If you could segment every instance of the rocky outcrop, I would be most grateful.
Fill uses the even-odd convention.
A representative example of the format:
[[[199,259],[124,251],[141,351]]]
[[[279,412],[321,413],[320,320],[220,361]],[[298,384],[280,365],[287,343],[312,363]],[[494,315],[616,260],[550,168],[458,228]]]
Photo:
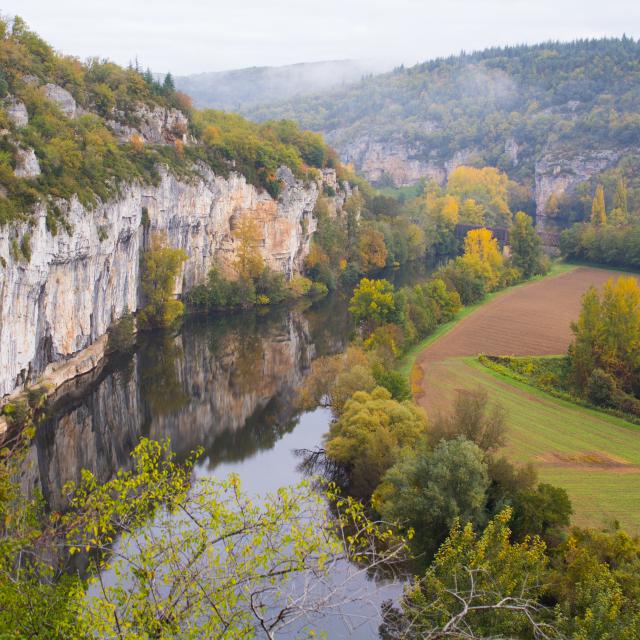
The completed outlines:
[[[27,109],[24,103],[17,99],[10,97],[5,101],[4,108],[10,120],[16,128],[22,128],[28,125],[29,119]]]
[[[386,141],[376,140],[367,135],[355,136],[346,140],[343,132],[327,133],[328,142],[340,150],[343,161],[353,164],[372,183],[383,183],[390,182],[397,186],[411,186],[424,179],[433,180],[440,184],[444,183],[449,175],[456,167],[471,162],[476,154],[474,148],[456,152],[451,158],[444,160],[437,158],[435,154],[426,157],[421,147],[412,145],[399,138]]]
[[[49,83],[41,89],[46,97],[56,103],[60,109],[67,117],[72,118],[76,117],[77,107],[75,100],[69,91],[57,85]]]
[[[288,169],[278,171],[284,187],[278,201],[247,183],[243,176],[233,173],[227,178],[214,175],[209,168],[201,166],[197,176],[187,181],[164,171],[157,186],[135,184],[123,187],[119,198],[88,210],[76,199],[63,204],[72,233],[50,234],[46,224],[47,211],[43,204],[35,212],[33,226],[21,225],[0,228],[0,397],[35,382],[51,364],[67,360],[93,344],[105,334],[109,326],[125,313],[138,309],[139,264],[141,251],[155,234],[161,235],[167,244],[184,249],[188,256],[177,283],[178,294],[202,282],[214,263],[229,271],[236,259],[236,241],[231,231],[233,223],[246,214],[257,220],[262,233],[262,253],[267,264],[290,276],[300,270],[316,225],[312,212],[322,185],[297,181]]]
[[[107,120],[106,123],[121,141],[126,141],[138,136],[147,143],[158,144],[173,144],[176,140],[187,141],[188,119],[181,111],[171,108],[166,108],[156,105],[152,107],[141,103],[136,108],[129,116],[123,112],[114,112],[115,118]]]
[[[21,178],[34,178],[41,174],[40,165],[33,149],[30,148],[26,149],[18,148],[16,152],[16,167],[14,171],[15,176]]]
[[[546,216],[546,209],[550,199],[553,196],[559,197],[565,194],[570,194],[576,186],[588,180],[614,164],[623,155],[623,149],[618,150],[598,150],[573,153],[547,152],[535,163],[535,193],[538,228],[544,231]]]

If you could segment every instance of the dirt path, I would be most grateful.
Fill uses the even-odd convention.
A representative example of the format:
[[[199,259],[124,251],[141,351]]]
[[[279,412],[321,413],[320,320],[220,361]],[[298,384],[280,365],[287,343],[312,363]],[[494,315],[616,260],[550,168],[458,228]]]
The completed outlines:
[[[483,306],[461,321],[449,332],[424,349],[415,361],[422,373],[422,392],[418,397],[419,402],[428,410],[443,408],[440,402],[429,393],[433,376],[441,376],[445,371],[437,364],[446,359],[464,356],[472,356],[482,353],[492,355],[549,355],[565,353],[572,339],[570,325],[579,315],[582,296],[591,285],[601,287],[609,278],[629,274],[594,268],[580,267],[569,272],[514,289]]]

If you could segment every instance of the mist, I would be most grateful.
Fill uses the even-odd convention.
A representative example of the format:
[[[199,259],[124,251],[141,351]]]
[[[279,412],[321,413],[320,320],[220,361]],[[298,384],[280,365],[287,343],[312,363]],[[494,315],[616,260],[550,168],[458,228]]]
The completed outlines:
[[[368,76],[388,71],[392,68],[391,64],[380,61],[350,60],[333,60],[313,63],[304,63],[275,67],[255,67],[228,71],[204,73],[175,77],[176,87],[192,97],[196,106],[232,110],[241,112],[254,106],[267,104],[326,90],[336,89],[359,81]]]

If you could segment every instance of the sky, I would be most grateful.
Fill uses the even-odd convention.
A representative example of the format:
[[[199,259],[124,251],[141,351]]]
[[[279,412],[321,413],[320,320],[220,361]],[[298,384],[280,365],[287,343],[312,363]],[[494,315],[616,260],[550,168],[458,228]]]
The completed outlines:
[[[170,71],[177,75],[246,67],[341,59],[373,60],[382,63],[411,65],[434,57],[498,45],[539,42],[551,39],[569,40],[581,37],[620,36],[624,33],[635,38],[640,37],[640,0],[245,0],[102,0],[2,0],[2,15],[20,15],[31,27],[58,50],[82,58],[97,56],[125,64],[137,57],[141,64],[157,72]]]

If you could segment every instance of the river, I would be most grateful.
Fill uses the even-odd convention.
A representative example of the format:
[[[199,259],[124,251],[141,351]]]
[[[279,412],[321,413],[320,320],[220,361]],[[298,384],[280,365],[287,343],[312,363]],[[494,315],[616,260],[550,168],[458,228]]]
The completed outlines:
[[[250,311],[229,316],[193,317],[186,320],[177,334],[157,333],[146,335],[134,353],[112,359],[90,379],[68,385],[51,405],[47,418],[38,428],[23,479],[26,490],[40,489],[52,510],[65,509],[62,488],[66,482],[79,479],[81,468],[89,469],[103,482],[130,464],[130,453],[142,435],[157,440],[169,439],[178,457],[185,457],[198,446],[205,450],[194,472],[199,475],[238,473],[247,492],[262,493],[302,480],[297,450],[319,446],[332,418],[329,410],[320,408],[302,413],[295,409],[294,396],[315,357],[342,352],[348,341],[350,328],[346,297],[338,292],[316,303],[278,309]],[[377,638],[377,621],[350,629],[340,619],[318,621],[318,629],[327,629],[330,638]],[[375,619],[379,602],[399,593],[399,585],[360,584],[369,601],[367,614]],[[426,269],[413,267],[384,274],[398,285],[426,278]]]

